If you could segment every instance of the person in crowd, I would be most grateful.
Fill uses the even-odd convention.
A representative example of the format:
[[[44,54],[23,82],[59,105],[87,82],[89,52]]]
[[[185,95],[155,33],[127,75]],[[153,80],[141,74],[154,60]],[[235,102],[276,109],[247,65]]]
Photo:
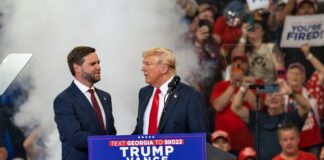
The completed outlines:
[[[307,91],[312,88],[307,88],[304,85],[306,77],[306,73],[305,69],[303,65],[299,63],[293,63],[288,66],[286,76],[288,85],[292,88],[294,92],[301,94],[311,105],[310,112],[309,112],[304,125],[300,134],[300,141],[299,146],[304,150],[311,152],[317,156],[319,155],[321,145],[322,141],[320,123],[320,117],[318,105],[316,99]],[[289,112],[297,109],[298,107],[296,100],[290,97],[286,97],[285,104],[285,112]],[[317,87],[319,88],[322,86],[318,85]],[[310,81],[314,79],[311,77]],[[316,85],[320,83],[315,82]]]
[[[231,51],[240,37],[241,35],[241,26],[246,15],[243,3],[237,0],[233,0],[228,3],[224,9],[223,14],[223,15],[218,17],[215,22],[214,24],[213,37],[219,45],[221,49],[221,53],[223,57],[224,55],[225,64],[229,64],[229,63],[231,59]]]
[[[273,42],[270,42],[266,25],[264,22],[255,20],[254,23],[254,30],[249,32],[249,24],[245,23],[242,26],[242,32],[241,37],[238,42],[233,51],[233,55],[239,55],[246,54],[248,58],[249,62],[249,75],[254,77],[257,79],[262,79],[265,84],[273,84],[277,80],[278,76],[277,72],[284,71],[285,67],[282,54],[278,48]]]
[[[116,135],[116,130],[114,124],[114,119],[112,113],[111,94],[94,87],[94,84],[101,80],[100,71],[101,73],[100,61],[94,48],[85,46],[77,46],[68,54],[67,59],[68,65],[71,72],[74,77],[74,79],[70,86],[63,91],[55,98],[54,103],[55,122],[56,122],[62,144],[62,159],[67,160],[69,159],[88,160],[88,136],[95,135]]]
[[[278,133],[278,137],[279,143],[282,149],[280,153],[273,158],[273,160],[288,160],[286,159],[293,160],[317,160],[317,159],[314,154],[313,154],[299,150],[298,145],[300,141],[299,135],[299,131],[297,127],[293,124],[287,123],[288,124],[284,124],[280,127],[279,128],[277,132]]]
[[[265,97],[265,101],[266,109],[265,107],[266,112],[260,111],[250,110],[243,104],[243,100],[248,90],[248,83],[243,81],[243,83],[234,99],[231,107],[234,113],[247,123],[249,128],[252,132],[255,138],[254,143],[255,148],[260,145],[259,152],[259,159],[265,160],[270,159],[280,152],[280,146],[277,140],[277,136],[276,131],[281,124],[288,123],[293,123],[297,125],[301,129],[304,123],[304,121],[311,107],[310,103],[300,94],[295,92],[288,86],[284,80],[280,79],[279,82],[279,92],[267,93]],[[284,96],[288,96],[288,95],[296,100],[298,104],[298,109],[291,112],[285,113],[284,110]],[[258,134],[257,136],[256,127],[259,127]],[[256,118],[258,114],[258,121]]]
[[[316,15],[317,13],[317,2],[314,0],[289,0],[284,9],[283,13],[283,17],[286,17],[287,15],[306,16]],[[292,63],[298,62],[304,65],[305,68],[307,72],[306,73],[306,80],[307,80],[311,77],[313,72],[315,71],[314,67],[306,58],[302,53],[302,52],[299,47],[291,48],[287,48],[283,47],[282,50],[285,54],[284,60],[285,62],[286,67],[287,67]],[[324,47],[322,46],[313,46],[310,48],[310,52],[312,52],[315,58],[316,56],[318,60],[323,63],[324,61],[324,54],[322,54],[324,51]]]
[[[23,143],[23,145],[26,151],[27,155],[27,159],[36,160],[40,160],[45,159],[43,158],[47,156],[46,149],[45,151],[46,146],[44,142],[44,140],[42,136],[42,132],[38,125],[36,126],[31,129],[30,130],[26,137],[26,138]]]
[[[21,127],[17,126],[14,122],[14,117],[17,112],[19,108],[28,98],[28,94],[29,84],[25,82],[24,86],[19,81],[14,81],[8,88],[0,97],[0,144],[2,140],[3,145],[6,149],[6,158],[11,159],[17,158],[26,159],[26,152],[23,146],[23,141],[25,140],[25,136]],[[28,79],[23,79],[26,80]]]
[[[285,18],[283,15],[283,11],[285,7],[286,4],[287,3],[282,0],[280,0],[276,2],[275,0],[271,0],[270,3],[268,10],[269,12],[269,16],[267,20],[267,23],[269,27],[269,31],[273,34],[273,38],[276,45],[279,46],[280,46],[282,32]]]
[[[185,11],[185,15],[184,20],[185,20],[189,23],[193,18],[195,15],[197,11],[198,5],[196,1],[194,0],[177,0],[177,4]]]
[[[240,151],[239,155],[238,160],[256,160],[256,151],[251,147],[245,147],[244,149]]]
[[[317,7],[316,0],[289,0],[287,4],[286,2],[283,6],[279,4],[283,4],[281,3],[276,3],[280,6],[276,7],[277,6],[272,6],[271,12],[272,11],[280,11],[278,12],[273,12],[269,15],[271,16],[269,19],[268,23],[271,29],[272,28],[278,26],[276,25],[281,25],[281,23],[285,21],[285,18],[289,15],[296,15],[300,16],[309,15],[313,15],[317,13]],[[283,27],[279,27],[281,28],[278,28],[280,33],[282,32]],[[275,17],[277,19],[272,19]]]
[[[316,99],[318,106],[319,110],[321,110],[321,112],[323,112],[324,108],[324,95],[320,93],[324,93],[324,85],[323,87],[324,81],[324,66],[322,62],[310,51],[310,46],[307,42],[305,45],[304,43],[301,47],[302,52],[305,57],[312,65],[315,69],[315,72],[313,72],[312,76],[313,77],[309,79],[305,85],[305,86],[313,97]],[[323,117],[324,115],[322,116],[319,117]],[[322,113],[320,114],[324,114],[324,113]]]
[[[140,89],[139,94],[139,102],[137,120],[136,126],[133,134],[148,134],[181,133],[196,133],[200,132],[205,133],[209,132],[207,115],[205,102],[200,94],[192,88],[180,81],[180,77],[176,76],[176,61],[174,52],[169,49],[163,48],[151,48],[144,51],[143,56],[143,61],[142,70],[145,78],[145,82],[149,85]],[[169,88],[168,85],[171,81],[174,86]],[[209,136],[207,134],[207,140],[210,141],[210,133]],[[176,81],[179,83],[174,83]]]
[[[321,151],[320,155],[319,160],[324,160],[324,147],[323,145]]]
[[[211,138],[212,145],[216,148],[220,149],[226,152],[229,152],[231,147],[230,144],[230,138],[227,132],[220,130],[216,130],[218,131],[213,132],[211,136],[212,140]]]
[[[220,81],[215,84],[214,88],[210,98],[211,107],[217,112],[214,119],[215,123],[215,130],[223,130],[227,132],[231,140],[231,152],[237,153],[245,147],[248,146],[252,146],[252,135],[249,131],[245,123],[241,120],[239,116],[235,115],[231,109],[231,105],[233,100],[244,80],[248,81],[251,83],[256,83],[256,80],[252,77],[247,77],[248,70],[248,66],[247,57],[243,56],[237,56],[232,58],[232,67],[230,76],[230,80]],[[247,108],[256,108],[255,93],[249,90],[245,99],[244,98],[244,103]]]
[[[212,88],[213,84],[222,79],[221,71],[222,67],[220,62],[221,58],[219,52],[219,48],[216,42],[212,37],[212,33],[215,14],[215,10],[213,6],[204,3],[198,6],[198,12],[193,21],[190,27],[189,38],[193,46],[193,52],[197,55],[198,59],[199,68],[197,71],[193,71],[188,81],[189,81],[190,85],[192,86],[203,95],[206,101],[208,101]]]
[[[316,70],[312,75],[306,82],[306,71],[303,65],[297,62],[290,64],[287,70],[287,82],[295,92],[298,92],[304,96],[310,102],[312,107],[307,118],[304,126],[300,134],[300,148],[307,151],[311,152],[317,156],[319,155],[321,145],[322,141],[321,130],[321,121],[323,121],[323,109],[324,95],[323,76],[324,66],[310,51],[310,45],[306,43],[301,46],[301,50],[305,56],[310,62]],[[297,108],[296,103],[293,99],[290,98],[286,100],[286,111],[290,111]]]
[[[195,17],[190,27],[192,39],[197,51],[198,55],[200,61],[203,61],[207,59],[214,59],[218,57],[216,47],[217,44],[212,37],[213,26],[215,14],[215,10],[212,5],[206,4],[200,4],[198,8],[198,13]]]
[[[317,13],[317,1],[315,0],[289,0],[287,4],[284,9],[283,13],[283,17],[286,17],[288,15],[296,15],[300,16],[309,15],[313,15]]]

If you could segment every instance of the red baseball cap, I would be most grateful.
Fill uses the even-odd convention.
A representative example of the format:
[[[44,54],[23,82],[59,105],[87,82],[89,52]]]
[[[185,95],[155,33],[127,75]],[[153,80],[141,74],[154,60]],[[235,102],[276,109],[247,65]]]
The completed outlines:
[[[245,147],[244,149],[240,151],[238,160],[246,160],[248,158],[256,158],[256,152],[253,148],[249,147]]]
[[[211,136],[212,143],[213,142],[218,138],[223,138],[229,142],[230,142],[230,138],[228,133],[226,131],[220,130],[216,130],[218,131],[213,132]]]

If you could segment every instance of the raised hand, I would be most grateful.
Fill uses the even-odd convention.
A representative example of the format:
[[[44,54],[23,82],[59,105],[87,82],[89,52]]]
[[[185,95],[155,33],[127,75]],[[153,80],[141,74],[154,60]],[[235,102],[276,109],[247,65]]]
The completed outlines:
[[[310,55],[310,45],[307,43],[306,43],[301,46],[301,50],[304,54],[306,57],[309,53]]]
[[[202,44],[204,40],[208,39],[210,36],[209,32],[210,34],[210,32],[208,27],[204,26],[203,27],[199,27],[196,32],[195,37],[196,35],[196,42],[199,42],[197,43]]]
[[[286,81],[282,79],[280,79],[278,80],[279,86],[279,94],[282,95],[289,95],[293,92],[292,88],[288,85]]]

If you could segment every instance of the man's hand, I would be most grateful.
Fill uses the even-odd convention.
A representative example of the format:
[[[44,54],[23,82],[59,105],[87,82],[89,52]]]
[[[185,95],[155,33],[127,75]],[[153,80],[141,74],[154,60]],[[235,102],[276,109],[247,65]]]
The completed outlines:
[[[249,85],[255,83],[255,78],[251,76],[247,76],[243,78],[243,81],[241,86],[245,87],[249,87]]]
[[[201,46],[203,42],[203,41],[208,39],[211,35],[209,34],[210,32],[208,27],[202,26],[204,27],[199,27],[196,32],[195,37],[196,35],[196,42],[200,44]]]
[[[246,23],[243,23],[241,29],[241,35],[242,37],[246,37],[248,33],[248,29],[251,27],[250,24]]]
[[[279,86],[279,94],[282,95],[289,95],[293,92],[292,88],[288,85],[286,81],[282,79],[280,79],[278,80]]]
[[[306,57],[309,53],[310,55],[310,45],[307,43],[306,43],[301,46],[301,50],[304,54]]]

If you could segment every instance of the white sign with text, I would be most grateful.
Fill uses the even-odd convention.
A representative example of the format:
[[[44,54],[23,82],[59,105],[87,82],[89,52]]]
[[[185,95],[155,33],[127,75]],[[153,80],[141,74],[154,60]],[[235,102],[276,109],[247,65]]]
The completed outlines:
[[[254,11],[258,9],[268,8],[269,6],[269,0],[247,0],[248,7],[250,11]]]
[[[299,47],[306,42],[312,46],[324,46],[324,16],[322,13],[321,15],[303,16],[287,16],[285,22],[280,45],[282,47],[293,48],[297,48]]]

